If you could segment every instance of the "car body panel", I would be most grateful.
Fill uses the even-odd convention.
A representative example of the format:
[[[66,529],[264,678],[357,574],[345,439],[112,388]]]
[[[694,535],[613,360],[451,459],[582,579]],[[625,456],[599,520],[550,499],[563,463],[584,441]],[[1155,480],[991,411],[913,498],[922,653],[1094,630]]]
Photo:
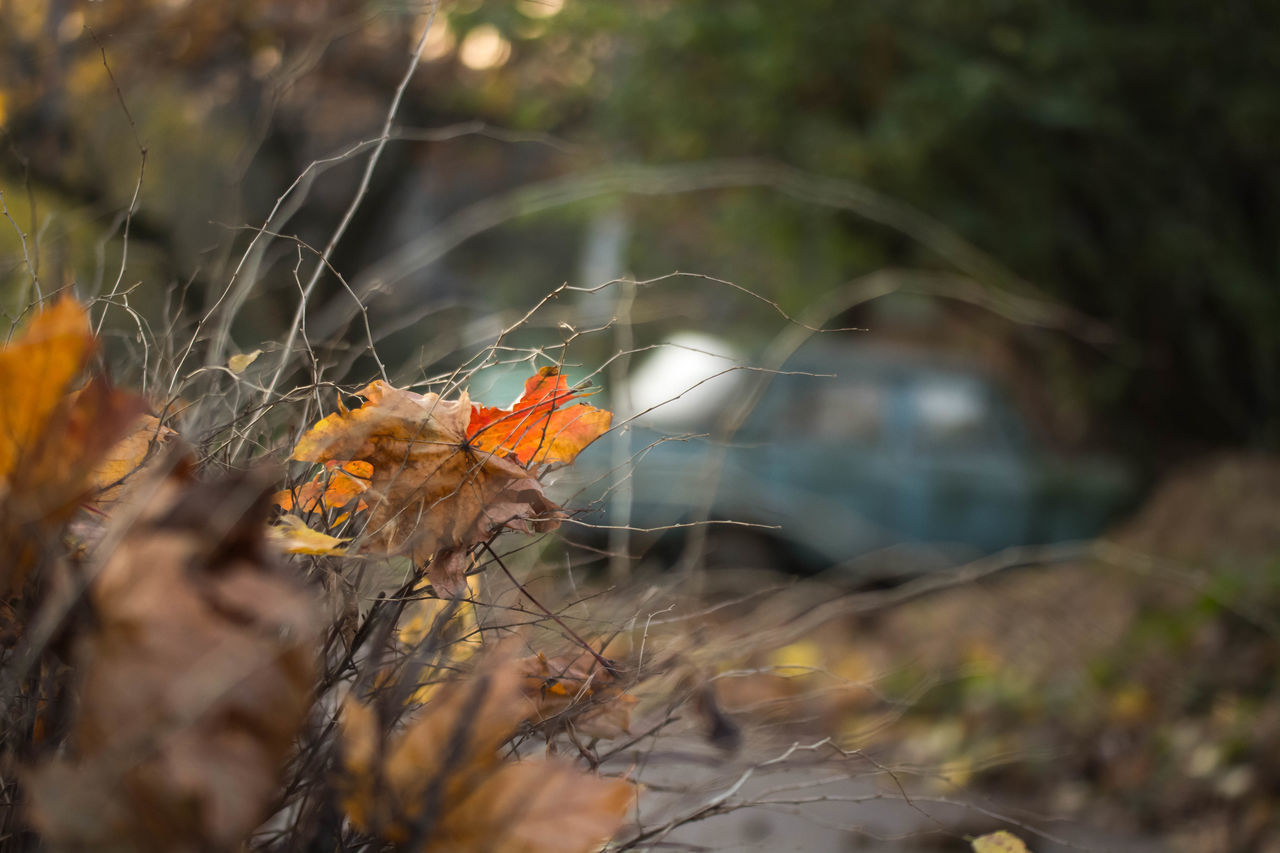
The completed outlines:
[[[630,483],[601,501],[600,511],[584,518],[607,524],[651,528],[704,519],[724,519],[766,526],[781,541],[826,566],[844,563],[880,549],[910,544],[944,550],[959,559],[1015,546],[1090,538],[1133,498],[1135,479],[1127,466],[1105,456],[1065,460],[1036,447],[1022,417],[990,376],[960,361],[845,342],[817,341],[798,350],[777,374],[731,369],[737,355],[710,360],[705,336],[694,347],[676,342],[673,350],[693,353],[694,370],[672,370],[670,352],[663,357],[678,384],[662,387],[663,371],[636,370],[629,395],[637,400],[635,422],[584,453],[576,465],[582,478],[599,477],[635,449],[648,448],[630,472]],[[650,399],[665,392],[671,396],[700,381],[699,371],[714,378],[700,385],[704,406],[692,405],[684,395],[678,417],[665,417]],[[734,406],[753,398],[757,400],[734,430]],[[591,501],[590,489],[579,496],[579,506]]]

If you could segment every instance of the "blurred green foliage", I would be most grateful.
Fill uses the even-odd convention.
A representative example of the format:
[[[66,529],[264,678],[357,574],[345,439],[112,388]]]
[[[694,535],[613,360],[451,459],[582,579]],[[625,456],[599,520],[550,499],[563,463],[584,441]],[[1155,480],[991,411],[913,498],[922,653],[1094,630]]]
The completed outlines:
[[[464,139],[394,143],[333,262],[350,279],[395,248],[390,234],[421,233],[471,202],[517,185],[607,164],[757,157],[857,183],[904,201],[955,230],[1048,295],[1116,329],[1119,344],[1103,351],[1038,344],[1031,356],[1065,405],[1093,411],[1107,438],[1154,457],[1211,443],[1280,447],[1280,161],[1273,149],[1280,132],[1280,6],[1270,2],[1053,3],[1042,0],[802,0],[785,5],[756,0],[458,0],[442,3],[434,39],[400,113],[402,127],[430,127],[471,119],[557,137],[565,147]],[[22,226],[43,224],[46,250],[76,229],[96,232],[63,252],[65,271],[46,266],[50,283],[109,277],[115,264],[96,259],[95,242],[117,252],[121,215],[137,182],[139,141],[148,148],[148,171],[130,235],[158,252],[125,278],[216,293],[230,275],[231,250],[307,164],[375,134],[427,7],[423,4],[260,0],[217,11],[203,4],[132,0],[88,6],[35,0],[0,5],[0,182]],[[643,278],[686,268],[725,277],[797,309],[855,277],[886,267],[939,267],[942,261],[897,231],[762,190],[738,189],[634,203],[628,270]],[[498,240],[484,234],[452,257],[445,298],[527,303],[566,278],[593,200],[526,219]],[[358,162],[325,173],[287,228],[322,246],[355,189]],[[263,261],[254,317],[288,322],[297,248],[281,244]],[[14,234],[4,229],[2,268],[19,275]],[[18,202],[28,178],[43,201],[31,215]],[[416,180],[427,198],[410,220],[404,199]],[[273,336],[265,323],[243,334]],[[343,295],[334,281],[319,292]]]
[[[818,173],[858,180],[914,204],[957,230],[1051,295],[1113,326],[1129,344],[1123,352],[1073,365],[1089,373],[1091,401],[1138,443],[1155,427],[1179,440],[1280,445],[1280,255],[1280,162],[1273,145],[1280,136],[1280,104],[1273,91],[1280,74],[1280,5],[1256,2],[1216,4],[974,0],[970,2],[801,0],[787,5],[746,0],[614,4],[570,1],[537,39],[526,39],[512,65],[533,69],[588,64],[577,88],[544,86],[545,74],[527,73],[512,117],[564,132],[588,133],[620,156],[660,161],[730,156],[770,157]],[[637,242],[636,272],[713,261],[715,272],[804,298],[883,263],[930,263],[897,235],[872,231],[848,217],[752,196],[717,208],[691,247],[670,236]],[[457,18],[460,28],[482,21],[515,27],[506,6],[485,5]]]

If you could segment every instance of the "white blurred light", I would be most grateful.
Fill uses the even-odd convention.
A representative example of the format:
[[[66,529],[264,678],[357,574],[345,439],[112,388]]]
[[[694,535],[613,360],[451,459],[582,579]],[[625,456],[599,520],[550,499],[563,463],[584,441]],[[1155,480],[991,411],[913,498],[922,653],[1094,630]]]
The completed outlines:
[[[742,371],[733,369],[741,363],[737,352],[725,341],[697,332],[682,332],[670,338],[666,344],[651,353],[630,376],[628,387],[632,412],[641,417],[645,424],[661,428],[678,429],[702,422],[733,399],[742,385]]]
[[[485,70],[501,66],[509,59],[511,52],[511,43],[501,35],[495,27],[485,24],[472,29],[463,40],[459,48],[459,59],[465,66],[474,70]]]

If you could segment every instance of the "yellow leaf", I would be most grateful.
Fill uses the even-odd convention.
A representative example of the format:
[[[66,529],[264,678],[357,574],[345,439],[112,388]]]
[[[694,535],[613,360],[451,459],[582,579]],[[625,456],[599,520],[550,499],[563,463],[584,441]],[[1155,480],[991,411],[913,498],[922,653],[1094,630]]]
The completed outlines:
[[[228,368],[237,376],[243,373],[263,352],[260,348],[249,353],[232,355],[228,361]]]
[[[775,650],[769,657],[769,663],[779,670],[785,670],[781,674],[789,676],[804,675],[823,668],[825,664],[825,658],[822,648],[813,640],[801,640]]]
[[[974,853],[1030,853],[1023,841],[1015,835],[1005,830],[995,832],[972,839],[971,844]]]
[[[275,526],[269,527],[267,531],[269,539],[275,542],[287,553],[296,554],[341,556],[345,554],[349,540],[335,537],[316,531],[308,527],[302,519],[292,514],[282,515]]]

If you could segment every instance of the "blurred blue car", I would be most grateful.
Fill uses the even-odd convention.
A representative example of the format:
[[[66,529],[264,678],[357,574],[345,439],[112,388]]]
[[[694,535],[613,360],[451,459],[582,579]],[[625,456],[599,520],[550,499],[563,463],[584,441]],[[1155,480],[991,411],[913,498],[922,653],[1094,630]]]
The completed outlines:
[[[633,526],[638,544],[682,542],[689,528],[668,529],[705,520],[749,523],[707,525],[708,560],[813,570],[838,567],[865,577],[917,573],[1012,546],[1056,543],[1093,537],[1136,499],[1136,473],[1118,459],[1101,456],[1063,458],[1036,447],[1023,419],[992,378],[979,369],[929,356],[820,336],[800,347],[777,373],[750,370],[726,342],[700,335],[683,335],[651,353],[607,403],[633,420],[583,453],[561,490],[570,507],[582,507],[581,521],[609,528]]]

